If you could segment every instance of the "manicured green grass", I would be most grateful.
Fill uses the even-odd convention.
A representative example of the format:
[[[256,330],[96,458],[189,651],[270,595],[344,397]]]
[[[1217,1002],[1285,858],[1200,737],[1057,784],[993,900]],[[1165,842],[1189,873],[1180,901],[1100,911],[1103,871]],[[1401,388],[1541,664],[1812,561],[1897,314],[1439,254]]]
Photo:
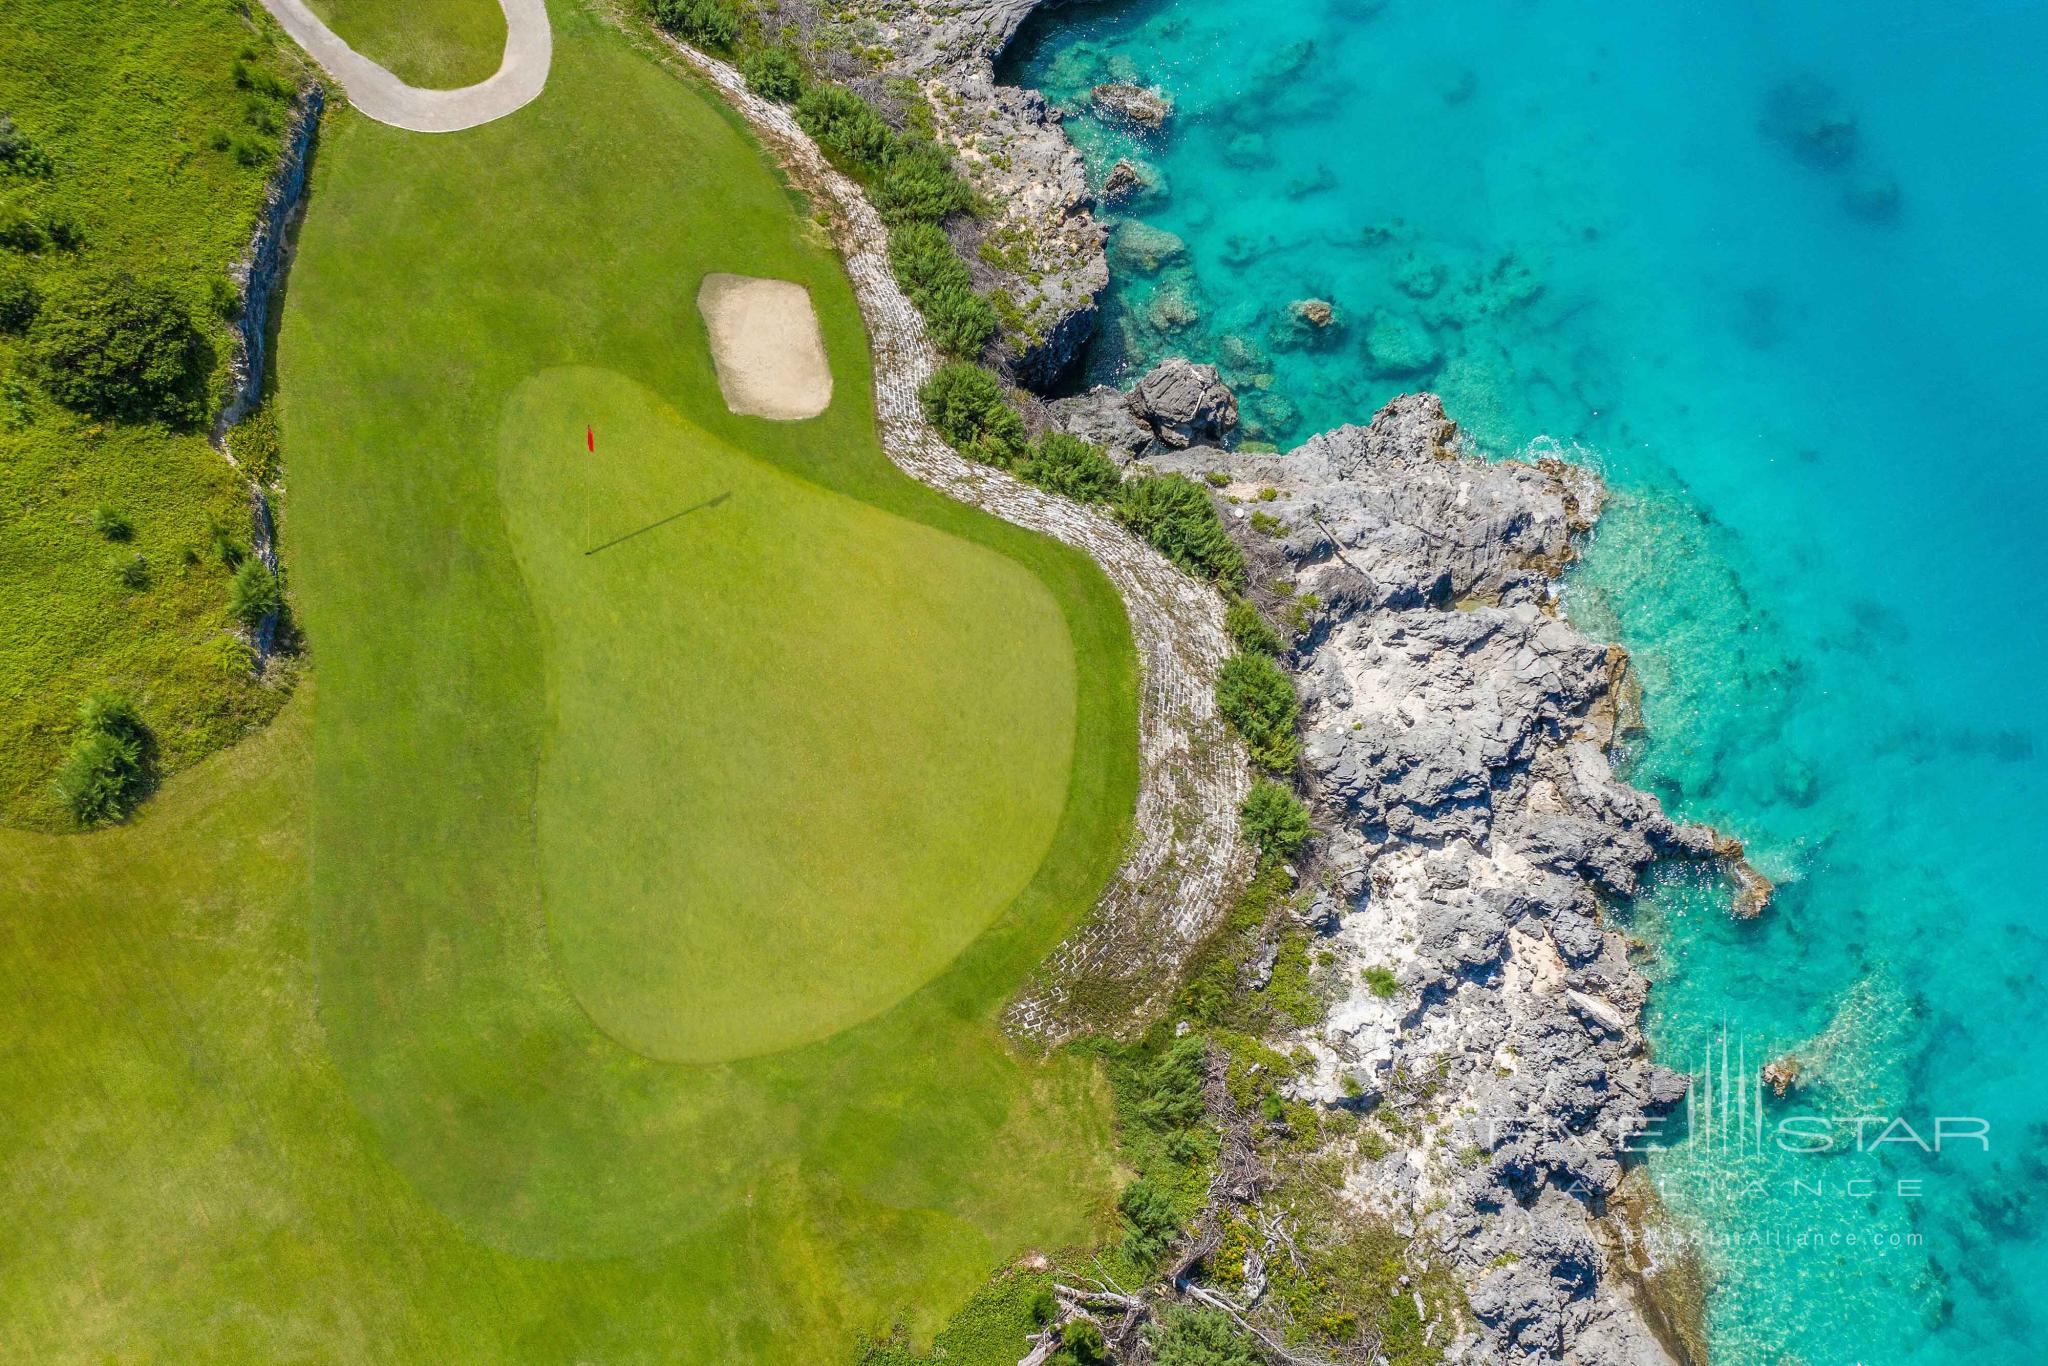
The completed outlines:
[[[1101,1234],[1110,1215],[1108,1108],[1097,1075],[1077,1060],[1024,1060],[995,1031],[1000,1005],[1094,898],[1121,853],[1136,783],[1134,664],[1121,604],[1085,558],[948,501],[897,473],[876,446],[861,321],[840,267],[728,115],[582,10],[560,5],[550,89],[516,116],[459,136],[415,137],[344,114],[327,133],[281,336],[281,405],[301,614],[319,663],[319,690],[270,733],[174,782],[132,827],[79,838],[0,836],[4,1093],[0,1340],[27,1359],[829,1362],[897,1320],[928,1334],[1008,1257]],[[834,405],[816,421],[774,425],[723,410],[693,297],[708,270],[794,278],[811,289],[835,372]],[[689,851],[704,819],[778,860],[813,832],[835,859],[755,870],[777,899],[806,876],[830,905],[731,904],[735,922],[685,998],[688,946],[596,922],[588,905],[689,919],[688,898],[744,863]],[[729,487],[733,497],[573,566],[576,522],[666,514],[676,498]],[[602,1028],[629,1019],[711,1053],[835,1031],[798,1046],[702,1066],[651,1058]],[[667,956],[651,987],[578,976],[566,940],[597,950]],[[859,956],[865,936],[902,958],[878,986],[797,957]],[[871,783],[902,827],[861,833],[832,803]],[[782,830],[738,830],[715,803],[760,811],[783,783]],[[798,1020],[774,974],[797,970],[824,983]],[[739,777],[720,749],[805,768]],[[574,438],[599,425],[601,475]],[[692,1024],[691,1009],[739,1016],[742,1027]]]
[[[410,84],[433,89],[460,88],[489,78],[501,63],[506,36],[506,21],[497,0],[309,0],[309,6],[348,44]]]
[[[883,1055],[814,1056],[822,1072],[724,1115],[735,1125],[612,1194],[627,1202],[668,1181],[722,1188],[711,1206],[622,1259],[527,1257],[480,1239],[427,1203],[350,1100],[350,1080],[330,1057],[311,951],[313,713],[326,702],[308,687],[267,731],[173,779],[130,825],[79,837],[0,831],[1,1087],[10,1100],[1,1133],[0,1340],[10,1361],[845,1361],[852,1335],[900,1314],[929,1332],[1016,1243],[1068,1238],[1105,1181],[1099,1085],[1081,1069],[1020,1064],[966,1023],[926,1011],[918,1048],[898,1036]],[[586,1115],[593,1147],[615,1114]],[[833,1098],[833,1081],[871,1088],[861,1097]],[[521,1075],[529,1094],[551,1084],[538,1069]],[[498,1174],[509,1189],[527,1178],[510,1167]]]
[[[198,433],[96,422],[58,409],[22,371],[22,341],[0,335],[0,602],[0,823],[50,827],[68,820],[51,788],[86,694],[108,686],[129,694],[159,739],[163,767],[173,771],[261,723],[282,699],[256,682],[228,635],[227,567],[209,552],[216,524],[247,541],[249,512],[236,474]],[[230,335],[218,309],[229,266],[246,246],[278,142],[279,101],[236,87],[237,54],[254,70],[287,75],[294,57],[272,46],[270,26],[221,3],[107,4],[100,0],[28,0],[0,8],[0,109],[53,158],[48,179],[0,174],[0,209],[71,218],[84,235],[79,250],[0,251],[0,270],[22,270],[47,295],[79,273],[121,269],[169,284],[186,298],[224,366]],[[133,538],[115,544],[94,529],[93,513],[105,505],[132,522]],[[124,583],[119,569],[139,553],[146,564],[140,588]],[[238,146],[259,158],[255,166],[237,159]]]
[[[537,796],[542,881],[557,961],[570,987],[600,1027],[643,1053],[671,1060],[717,1061],[818,1039],[885,1009],[941,970],[1024,888],[1042,860],[1066,799],[1074,706],[1072,650],[1057,602],[1026,568],[984,547],[824,489],[707,435],[645,389],[607,370],[550,370],[514,391],[500,429],[498,491],[539,626],[551,714]],[[604,434],[598,455],[585,454],[586,425]]]

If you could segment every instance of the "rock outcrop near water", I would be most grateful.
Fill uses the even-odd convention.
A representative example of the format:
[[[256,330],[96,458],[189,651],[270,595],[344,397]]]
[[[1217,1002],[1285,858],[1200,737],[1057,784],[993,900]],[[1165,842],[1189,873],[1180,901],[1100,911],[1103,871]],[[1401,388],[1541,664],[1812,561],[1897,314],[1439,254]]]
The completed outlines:
[[[1429,1236],[1459,1271],[1481,1330],[1471,1352],[1485,1361],[1635,1363],[1675,1360],[1641,1305],[1642,1266],[1622,1251],[1635,1234],[1599,1216],[1621,1185],[1628,1145],[1685,1095],[1685,1079],[1648,1061],[1639,1024],[1646,988],[1606,910],[1660,858],[1725,861],[1738,851],[1710,828],[1671,821],[1654,798],[1616,779],[1607,756],[1627,688],[1625,655],[1580,634],[1558,612],[1556,580],[1599,512],[1604,490],[1593,472],[1560,462],[1487,462],[1460,451],[1458,433],[1433,395],[1404,395],[1371,421],[1321,434],[1285,456],[1148,446],[1148,466],[1231,481],[1225,491],[1279,520],[1271,536],[1239,525],[1258,583],[1292,589],[1269,604],[1307,626],[1292,661],[1303,706],[1305,765],[1325,834],[1307,884],[1336,999],[1326,1021],[1290,1041],[1315,1059],[1300,1088],[1317,1102],[1393,1114],[1416,1139],[1378,1155],[1349,1151],[1349,1190],[1361,1203]]]
[[[1109,281],[1104,230],[1091,213],[1094,203],[1083,161],[1060,127],[1058,116],[1038,93],[996,83],[993,63],[1041,0],[856,0],[849,9],[872,22],[887,76],[913,79],[926,93],[940,138],[953,148],[964,172],[991,208],[978,261],[995,276],[990,287],[1005,303],[1003,336],[1009,367],[1019,384],[1047,390],[1074,367],[1097,326],[1099,298]],[[1107,96],[1128,106],[1132,117],[1166,116],[1151,91]]]

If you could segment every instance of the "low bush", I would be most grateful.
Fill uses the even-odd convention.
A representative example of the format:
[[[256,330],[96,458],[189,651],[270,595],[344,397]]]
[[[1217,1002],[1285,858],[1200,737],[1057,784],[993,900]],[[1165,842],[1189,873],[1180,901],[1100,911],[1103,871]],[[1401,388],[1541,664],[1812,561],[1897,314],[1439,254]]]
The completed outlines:
[[[1211,1309],[1193,1309],[1172,1304],[1164,1309],[1156,1325],[1147,1332],[1154,1366],[1260,1366],[1266,1357],[1224,1312]]]
[[[1121,482],[1119,471],[1100,448],[1064,433],[1051,432],[1040,438],[1033,446],[1028,461],[1020,472],[1024,478],[1048,490],[1085,503],[1108,500]]]
[[[1173,474],[1126,480],[1115,493],[1114,510],[1122,522],[1191,574],[1235,588],[1243,586],[1246,570],[1243,555],[1229,537],[1205,488],[1184,476]]]
[[[898,139],[891,149],[872,198],[885,221],[893,224],[909,222],[939,223],[953,214],[966,211],[973,206],[973,192],[955,171],[952,156],[936,143],[921,139]]]
[[[880,172],[886,165],[896,137],[877,111],[858,95],[837,85],[817,84],[805,90],[795,106],[795,116],[800,126],[815,140],[828,157],[842,168],[868,174]]]
[[[101,505],[95,508],[91,517],[93,528],[100,535],[109,541],[127,541],[132,537],[133,527],[128,518],[111,506]]]
[[[0,334],[19,335],[31,325],[41,308],[41,294],[26,272],[20,269],[0,269]]]
[[[748,53],[741,66],[749,90],[764,98],[784,103],[795,102],[801,94],[803,85],[801,68],[795,52],[787,47],[771,46],[756,49]]]
[[[264,620],[280,610],[283,604],[282,591],[277,579],[259,558],[252,555],[242,559],[230,583],[229,608],[231,616],[251,631],[256,630]]]
[[[740,36],[741,24],[738,13],[725,0],[652,0],[650,11],[656,23],[685,41],[700,47],[727,50],[732,48]]]
[[[1246,740],[1255,763],[1271,772],[1290,772],[1300,755],[1300,742],[1293,732],[1300,708],[1290,679],[1272,659],[1262,654],[1240,652],[1227,661],[1219,673],[1216,692],[1219,709],[1232,727]]]
[[[968,456],[1005,469],[1014,468],[1027,456],[1028,448],[1023,421],[1009,403],[998,380],[989,372],[971,364],[955,363],[943,367],[926,382],[919,394],[925,414],[947,443]]]
[[[48,178],[53,172],[53,164],[48,154],[25,133],[18,128],[9,115],[0,112],[0,173],[25,178]]]
[[[1124,1187],[1118,1198],[1118,1209],[1124,1224],[1126,1249],[1135,1261],[1150,1263],[1157,1259],[1171,1244],[1178,1231],[1179,1223],[1176,1203],[1168,1190],[1148,1177],[1140,1176]]]
[[[29,333],[29,344],[37,374],[52,397],[64,405],[93,416],[133,420],[158,419],[174,425],[196,424],[203,416],[213,353],[182,299],[168,287],[120,272],[82,278],[46,302]]]
[[[1245,834],[1258,849],[1261,865],[1272,866],[1289,861],[1305,847],[1313,831],[1307,809],[1288,788],[1277,782],[1261,779],[1255,783],[1239,808]]]
[[[948,355],[969,360],[979,355],[994,334],[999,322],[994,305],[974,290],[970,271],[954,250],[945,233],[934,224],[911,221],[892,230],[889,243],[892,268],[907,295],[923,315],[934,342]]]
[[[1108,1349],[1101,1327],[1090,1319],[1077,1319],[1063,1326],[1060,1335],[1060,1352],[1055,1361],[1063,1358],[1080,1366],[1101,1366],[1109,1361]]]
[[[59,796],[80,826],[98,825],[124,818],[150,789],[154,760],[154,739],[132,704],[117,694],[101,692],[91,695],[81,707],[80,729],[55,782]]]
[[[1390,999],[1398,993],[1398,977],[1389,967],[1375,964],[1367,967],[1360,973],[1363,981],[1373,996],[1380,999]]]
[[[1278,633],[1247,598],[1234,598],[1228,607],[1225,620],[1226,631],[1234,645],[1241,651],[1271,655],[1277,655],[1284,645]]]

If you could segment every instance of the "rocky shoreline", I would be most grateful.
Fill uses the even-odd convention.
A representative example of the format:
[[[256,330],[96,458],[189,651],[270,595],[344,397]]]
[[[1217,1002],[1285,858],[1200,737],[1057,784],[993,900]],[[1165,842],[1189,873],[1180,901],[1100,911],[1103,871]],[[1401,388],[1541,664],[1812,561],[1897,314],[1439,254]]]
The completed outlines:
[[[1318,435],[1285,456],[1236,454],[1220,446],[1238,412],[1214,368],[1175,361],[1159,368],[1127,395],[1104,389],[1046,406],[1048,420],[1129,462],[1205,479],[1230,501],[1264,609],[1306,628],[1289,661],[1302,698],[1307,770],[1323,838],[1308,877],[1330,1014],[1286,1042],[1314,1059],[1299,1091],[1324,1105],[1395,1111],[1420,1141],[1392,1153],[1346,1153],[1349,1195],[1432,1242],[1458,1271],[1479,1326],[1451,1355],[1472,1360],[1643,1363],[1704,1360],[1696,1268],[1658,1266],[1633,1223],[1656,1217],[1654,1200],[1625,1185],[1630,1147],[1685,1094],[1685,1079],[1649,1061],[1639,1024],[1647,985],[1605,907],[1633,895],[1652,862],[1677,858],[1719,864],[1733,879],[1735,914],[1758,914],[1771,891],[1731,838],[1668,818],[1653,798],[1615,779],[1606,752],[1631,710],[1626,654],[1583,637],[1560,614],[1556,582],[1598,516],[1604,493],[1596,474],[1561,462],[1488,462],[1465,450],[1434,396],[1405,395],[1371,421]],[[1037,0],[882,3],[873,7],[897,73],[918,80],[938,112],[938,126],[995,212],[981,239],[1008,244],[999,290],[1030,279],[1006,336],[1012,376],[1041,393],[1072,369],[1093,333],[1109,265],[1084,166],[1041,96],[997,85],[993,67]]]

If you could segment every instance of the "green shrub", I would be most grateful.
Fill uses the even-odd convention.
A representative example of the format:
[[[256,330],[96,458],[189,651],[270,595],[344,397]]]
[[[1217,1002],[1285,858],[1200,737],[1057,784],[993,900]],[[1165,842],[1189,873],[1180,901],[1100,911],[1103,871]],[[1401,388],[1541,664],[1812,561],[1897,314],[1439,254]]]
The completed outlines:
[[[895,141],[894,134],[876,111],[856,93],[835,85],[817,84],[804,91],[794,110],[799,125],[814,139],[829,158],[844,168],[871,173],[883,170]]]
[[[1034,444],[1028,461],[1020,473],[1024,478],[1048,490],[1085,503],[1104,501],[1113,494],[1121,481],[1119,471],[1100,448],[1064,433],[1048,432]]]
[[[1299,757],[1300,745],[1293,731],[1300,709],[1291,681],[1273,660],[1262,654],[1240,652],[1227,661],[1219,673],[1216,692],[1219,709],[1232,727],[1246,740],[1255,762],[1272,772],[1289,772]]]
[[[44,386],[59,403],[90,415],[131,420],[159,419],[174,424],[195,424],[203,417],[213,353],[182,299],[168,287],[118,272],[83,278],[49,299],[29,332],[30,353]]]
[[[1244,598],[1234,598],[1228,606],[1225,621],[1226,631],[1234,645],[1241,651],[1271,655],[1278,654],[1284,645],[1280,636],[1266,620],[1253,603]]]
[[[739,16],[733,8],[722,0],[653,0],[650,9],[655,22],[678,37],[700,47],[730,50],[739,38],[741,26]]]
[[[1190,573],[1232,587],[1242,587],[1246,573],[1243,555],[1229,537],[1209,495],[1202,486],[1179,474],[1138,478],[1123,482],[1115,493],[1114,510],[1121,521]]]
[[[1179,1222],[1174,1200],[1170,1192],[1148,1177],[1140,1176],[1124,1187],[1118,1198],[1118,1209],[1124,1222],[1126,1248],[1135,1260],[1150,1262],[1159,1257],[1172,1242],[1178,1231]]]
[[[53,173],[53,165],[49,156],[15,125],[10,116],[0,112],[0,173],[28,178],[47,178]]]
[[[944,353],[969,360],[980,354],[1000,324],[993,304],[974,290],[970,271],[954,250],[944,231],[930,223],[910,222],[892,230],[889,245],[892,268],[907,295],[925,317],[930,335]]]
[[[1225,1313],[1211,1309],[1196,1310],[1176,1305],[1167,1307],[1148,1334],[1154,1366],[1258,1366],[1265,1359],[1248,1336],[1242,1333]]]
[[[147,588],[149,584],[149,568],[147,560],[141,553],[137,552],[124,560],[117,561],[114,566],[115,574],[124,587],[137,591]]]
[[[1372,995],[1380,999],[1390,999],[1398,992],[1398,981],[1394,971],[1383,965],[1372,965],[1363,970],[1361,976]]]
[[[1061,1354],[1081,1366],[1100,1366],[1109,1360],[1107,1345],[1099,1325],[1089,1319],[1078,1319],[1062,1327],[1060,1338]]]
[[[1010,405],[998,380],[989,372],[972,364],[954,363],[940,368],[919,391],[924,413],[945,440],[963,454],[1001,468],[1014,468],[1027,455],[1027,439],[1022,419]]]
[[[81,707],[79,732],[55,782],[58,794],[79,825],[94,825],[117,820],[128,814],[150,787],[154,756],[154,739],[131,703],[117,694],[101,692],[91,695]]]
[[[895,142],[873,196],[878,211],[888,223],[920,222],[939,223],[952,214],[967,211],[973,204],[973,192],[955,171],[951,155],[933,141],[903,139]]]
[[[33,322],[41,307],[41,294],[26,272],[19,269],[0,270],[0,334],[19,335]]]
[[[42,251],[50,242],[42,218],[18,196],[0,199],[0,247],[17,253],[32,254]]]
[[[93,511],[91,520],[94,530],[105,539],[112,541],[128,541],[133,535],[133,524],[116,509],[106,505],[99,505]]]
[[[803,85],[801,68],[795,52],[787,47],[773,46],[756,49],[748,53],[741,66],[749,89],[764,98],[789,104],[799,98]]]
[[[1239,808],[1245,834],[1258,849],[1261,863],[1267,866],[1283,863],[1291,859],[1305,847],[1313,831],[1307,809],[1288,788],[1277,782],[1261,779],[1255,783]]]
[[[253,632],[264,620],[279,611],[283,604],[282,591],[277,579],[258,557],[248,556],[242,560],[230,584],[229,610],[232,617]]]

